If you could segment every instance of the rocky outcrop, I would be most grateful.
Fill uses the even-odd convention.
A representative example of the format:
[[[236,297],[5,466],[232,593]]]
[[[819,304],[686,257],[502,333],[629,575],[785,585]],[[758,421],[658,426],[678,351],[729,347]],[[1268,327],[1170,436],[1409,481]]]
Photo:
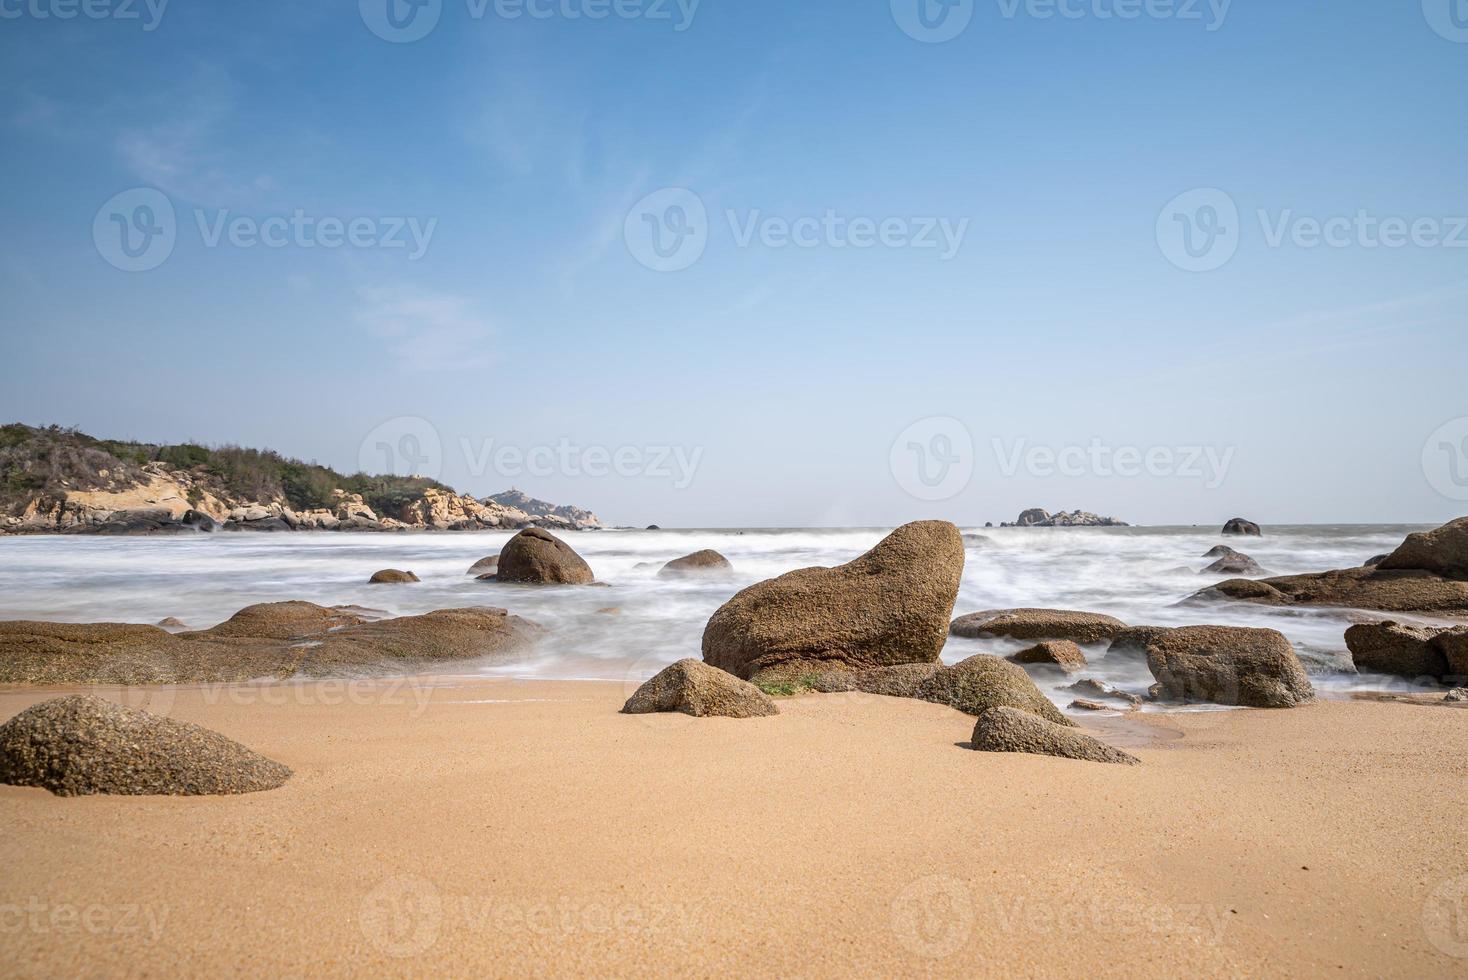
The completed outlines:
[[[953,635],[966,638],[1003,637],[1026,640],[1034,639],[1069,640],[1076,643],[1090,644],[1108,641],[1127,627],[1122,621],[1103,614],[1065,610],[1019,608],[972,613],[955,619],[949,627]]]
[[[589,565],[567,544],[543,529],[531,528],[520,532],[501,550],[497,568],[497,580],[501,582],[529,584],[563,584],[584,585],[594,583],[594,575]]]
[[[369,584],[407,584],[421,582],[416,574],[410,571],[395,569],[384,569],[373,574],[369,580]]]
[[[1355,666],[1359,672],[1386,674],[1412,679],[1428,677],[1449,683],[1460,683],[1468,679],[1468,627],[1440,628],[1412,626],[1389,621],[1375,624],[1359,624],[1346,629],[1345,640]]]
[[[1087,666],[1087,660],[1082,650],[1074,642],[1067,640],[1053,640],[1043,642],[1006,658],[1017,664],[1056,668],[1068,673],[1079,672]]]
[[[1000,527],[1127,527],[1131,525],[1110,517],[1103,517],[1077,509],[1069,513],[1061,512],[1053,515],[1044,509],[1034,508],[1022,512],[1014,523],[1002,523]]]
[[[976,723],[971,740],[972,747],[979,751],[997,753],[1023,753],[1045,755],[1083,761],[1128,765],[1140,765],[1140,759],[1073,728],[1057,724],[1025,711],[1009,707],[995,707],[982,712]]]
[[[727,573],[732,571],[732,564],[723,556],[715,550],[702,550],[692,554],[670,561],[659,571],[659,577],[681,577]]]
[[[918,687],[916,696],[920,699],[947,705],[965,713],[976,716],[992,707],[1010,707],[1034,714],[1058,725],[1067,726],[1072,724],[1038,688],[1024,669],[1001,658],[986,654],[977,654],[953,666],[941,668]]]
[[[1461,580],[1468,579],[1468,517],[1463,517],[1431,531],[1415,533],[1408,536],[1403,543],[1376,566],[1381,571],[1422,571],[1446,578]]]
[[[778,714],[778,709],[773,700],[756,686],[697,660],[685,659],[667,667],[639,688],[622,708],[624,714],[641,714],[663,712],[680,712],[697,717],[714,716],[736,718],[760,717]]]
[[[195,725],[154,715],[88,695],[75,695],[46,701],[26,709],[0,727],[0,783],[44,788],[60,796],[103,794],[136,795],[218,795],[248,793],[276,788],[288,780],[292,771],[211,730]]]
[[[78,624],[0,620],[0,683],[43,684],[161,684],[231,682],[268,678],[400,675],[453,663],[502,662],[526,651],[541,633],[538,626],[498,608],[445,609],[417,616],[375,620],[362,610],[324,607],[305,602],[284,602],[247,606],[226,622],[207,630],[171,633],[153,626],[107,623]]]
[[[900,527],[861,557],[836,568],[805,568],[768,580],[743,590],[713,614],[706,627],[702,643],[704,661],[748,680],[769,668],[807,669],[816,674],[832,668],[859,669],[910,663],[935,663],[943,646],[964,563],[964,550],[958,529],[948,522],[926,521]]]
[[[1289,708],[1314,700],[1314,691],[1299,660],[1288,640],[1276,630],[1217,626],[1192,626],[1161,631],[1147,646],[1148,667],[1158,682],[1158,695],[1164,699],[1269,708]]]
[[[552,529],[577,530],[599,528],[603,526],[599,518],[592,512],[575,506],[551,504],[531,497],[520,490],[513,487],[507,491],[484,498],[484,504],[529,515],[540,526]]]
[[[1227,535],[1250,536],[1262,536],[1262,531],[1259,525],[1242,518],[1233,518],[1226,523],[1222,529],[1222,534]]]

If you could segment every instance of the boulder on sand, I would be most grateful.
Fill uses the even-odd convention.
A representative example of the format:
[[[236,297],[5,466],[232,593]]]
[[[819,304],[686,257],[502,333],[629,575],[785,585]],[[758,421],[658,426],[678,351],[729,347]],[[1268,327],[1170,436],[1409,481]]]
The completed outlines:
[[[977,654],[953,666],[941,668],[917,688],[916,696],[920,699],[947,705],[965,713],[976,716],[993,707],[1011,707],[1030,713],[1061,726],[1073,725],[1039,689],[1023,668],[993,655]]]
[[[73,695],[38,703],[0,725],[0,783],[45,788],[60,796],[100,794],[149,795],[216,795],[245,793],[277,788],[291,776],[291,770],[209,729],[121,705],[90,695]]]
[[[685,659],[667,667],[641,686],[625,704],[622,711],[628,714],[680,712],[697,717],[715,716],[737,718],[761,717],[778,714],[778,709],[773,700],[757,687],[726,672],[694,659]]]
[[[1397,549],[1376,565],[1382,571],[1421,570],[1447,578],[1468,579],[1468,517],[1462,517],[1431,531],[1410,534]]]
[[[929,663],[925,664],[909,664],[852,671],[834,670],[812,677],[810,684],[812,689],[822,693],[860,692],[874,695],[907,698],[917,698],[922,685],[943,668],[941,664]]]
[[[1224,525],[1221,534],[1228,535],[1263,536],[1259,525],[1242,518],[1233,518]]]
[[[1163,631],[1147,644],[1148,666],[1157,681],[1158,696],[1169,699],[1268,708],[1293,707],[1314,700],[1314,691],[1296,654],[1287,639],[1276,630],[1217,626],[1190,626]]]
[[[1084,761],[1130,765],[1139,765],[1140,759],[1073,728],[1056,724],[1030,713],[1011,707],[994,707],[980,714],[974,728],[971,744],[974,749],[981,751],[1039,754]]]
[[[499,555],[497,576],[499,582],[538,584],[590,584],[595,580],[591,568],[571,547],[550,533],[540,528],[527,528],[512,538]]]
[[[1108,641],[1127,627],[1123,622],[1110,616],[1095,613],[1052,609],[1017,608],[973,613],[954,619],[949,630],[955,636],[969,638],[1004,637],[1019,639],[1036,639],[1069,640],[1075,643],[1091,644]]]
[[[659,577],[678,577],[705,574],[716,574],[731,571],[733,566],[726,558],[716,551],[707,549],[667,562],[659,572]]]
[[[1010,661],[1018,664],[1058,668],[1068,673],[1081,672],[1087,665],[1087,660],[1082,650],[1073,642],[1067,640],[1044,641],[1009,657]]]
[[[803,568],[756,584],[738,593],[711,616],[701,640],[704,661],[747,680],[770,668],[805,669],[817,674],[835,668],[859,669],[910,663],[935,663],[943,646],[964,563],[964,550],[958,529],[949,522],[925,521],[899,527],[864,555],[838,568]]]
[[[1426,677],[1453,682],[1468,677],[1468,627],[1440,628],[1411,626],[1389,621],[1384,623],[1354,625],[1346,630],[1345,641],[1358,671],[1385,674],[1413,679]]]
[[[384,569],[373,574],[369,580],[369,584],[400,584],[417,583],[421,580],[413,572],[395,569]]]

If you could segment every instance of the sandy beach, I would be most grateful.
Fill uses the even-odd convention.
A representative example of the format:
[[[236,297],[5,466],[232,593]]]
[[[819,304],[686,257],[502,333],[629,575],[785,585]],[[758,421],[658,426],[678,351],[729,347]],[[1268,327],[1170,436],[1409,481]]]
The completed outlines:
[[[1137,723],[1102,719],[1103,734],[1143,759],[1128,768],[966,749],[973,719],[936,704],[849,693],[783,699],[779,717],[742,720],[617,714],[628,689],[615,683],[439,679],[115,692],[116,696],[217,730],[296,770],[281,790],[211,798],[58,798],[43,790],[0,787],[5,885],[0,901],[0,940],[11,975],[343,973],[430,975],[790,973],[805,976],[875,974],[1464,976],[1468,966],[1463,900],[1468,881],[1468,726],[1459,707],[1427,703],[1328,701],[1290,711],[1245,710],[1150,714]],[[59,691],[0,692],[3,719]]]

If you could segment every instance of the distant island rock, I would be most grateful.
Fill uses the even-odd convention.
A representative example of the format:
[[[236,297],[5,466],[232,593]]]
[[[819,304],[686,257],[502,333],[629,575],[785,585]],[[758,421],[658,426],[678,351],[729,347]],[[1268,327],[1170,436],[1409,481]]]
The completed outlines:
[[[0,534],[45,533],[126,534],[213,531],[289,531],[514,530],[537,527],[563,531],[601,528],[603,523],[589,510],[538,501],[517,489],[481,499],[421,476],[343,474],[326,467],[280,456],[276,452],[228,446],[211,448],[193,444],[167,445],[101,440],[69,428],[0,425]]]
[[[1061,512],[1054,514],[1040,508],[1032,508],[1022,512],[1014,523],[1002,523],[1000,527],[1129,527],[1129,524],[1111,517],[1103,517],[1077,509],[1069,513]]]

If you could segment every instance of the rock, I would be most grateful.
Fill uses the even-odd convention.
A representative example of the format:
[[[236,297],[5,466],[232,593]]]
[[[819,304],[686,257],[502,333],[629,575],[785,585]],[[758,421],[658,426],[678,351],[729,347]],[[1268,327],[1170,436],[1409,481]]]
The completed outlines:
[[[716,551],[706,549],[668,562],[659,573],[659,577],[675,577],[726,573],[732,570],[732,566],[726,558]]]
[[[1201,574],[1260,575],[1266,574],[1264,569],[1259,566],[1256,561],[1249,556],[1237,552],[1222,557],[1202,570]]]
[[[1314,700],[1314,692],[1302,666],[1288,640],[1276,630],[1217,626],[1195,626],[1166,630],[1147,645],[1148,666],[1160,685],[1160,696],[1168,699],[1270,708],[1293,707]]]
[[[697,660],[685,659],[667,667],[639,688],[622,708],[623,713],[636,714],[677,711],[697,717],[715,716],[737,718],[761,717],[778,714],[778,709],[773,700],[753,684]]]
[[[1077,710],[1097,712],[1101,711],[1118,710],[1115,705],[1108,705],[1097,701],[1086,699],[1075,699],[1068,706],[1070,710]]]
[[[1046,755],[1084,761],[1129,765],[1140,765],[1140,759],[1073,728],[1059,725],[1024,711],[1009,707],[996,707],[985,711],[979,717],[973,732],[971,744],[974,749],[986,752],[1013,752]]]
[[[100,623],[88,624],[0,621],[0,683],[47,684],[158,684],[233,682],[270,678],[393,675],[455,663],[502,662],[527,649],[540,636],[540,628],[501,609],[482,607],[371,621],[362,610],[320,607],[306,602],[281,602],[245,607],[229,620],[211,629],[173,634],[152,626]]]
[[[929,679],[918,686],[916,696],[920,699],[947,705],[965,713],[976,716],[993,707],[1010,707],[1031,713],[1059,725],[1068,726],[1073,724],[1040,691],[1023,668],[992,655],[977,654],[955,665],[937,670]]]
[[[1381,623],[1352,625],[1345,633],[1345,640],[1356,668],[1360,672],[1378,673],[1414,679],[1424,677],[1444,680],[1468,677],[1468,627],[1440,628],[1410,626],[1390,621]]]
[[[1242,518],[1233,518],[1224,525],[1221,534],[1228,535],[1263,536],[1259,525]]]
[[[100,794],[149,795],[217,795],[247,793],[277,788],[291,776],[291,770],[213,731],[181,721],[161,717],[88,695],[72,695],[35,704],[0,726],[0,784],[41,787],[61,796]]]
[[[1373,568],[1356,568],[1257,580],[1230,579],[1198,592],[1186,602],[1205,603],[1223,600],[1251,602],[1278,606],[1301,605],[1367,609],[1389,612],[1441,613],[1455,615],[1468,615],[1468,583],[1446,578],[1424,570],[1384,570],[1379,566]]]
[[[417,583],[421,580],[413,572],[394,569],[385,569],[374,573],[369,580],[369,584],[396,584]]]
[[[1099,680],[1087,678],[1070,685],[1065,689],[1085,695],[1089,698],[1102,698],[1121,702],[1131,707],[1139,706],[1143,699],[1137,695],[1122,691],[1109,684]]]
[[[1007,658],[1016,664],[1056,667],[1068,673],[1079,672],[1087,666],[1087,660],[1083,652],[1075,643],[1068,640],[1044,641]]]
[[[1120,620],[1101,614],[1063,610],[1019,608],[967,614],[953,621],[949,630],[955,636],[973,638],[997,636],[1019,639],[1060,639],[1089,644],[1107,641],[1127,627]]]
[[[1014,523],[1000,525],[1004,527],[1126,527],[1131,525],[1110,517],[1104,517],[1077,509],[1068,513],[1062,512],[1053,515],[1043,509],[1033,508],[1023,512]]]
[[[1015,522],[1015,526],[1020,527],[1040,526],[1049,521],[1051,517],[1049,512],[1041,508],[1033,508],[1022,511]]]
[[[1379,566],[1381,562],[1385,560],[1388,556],[1383,554],[1375,556],[1369,559],[1364,563],[1363,567],[1372,568]]]
[[[946,639],[946,625],[956,597],[965,555],[957,527],[947,522],[925,520],[898,528],[863,556],[836,568],[804,568],[745,588],[711,616],[702,638],[703,660],[740,677],[752,678],[762,670],[804,661],[816,674],[836,666],[850,669],[936,662]]]
[[[1207,558],[1217,558],[1231,556],[1241,554],[1234,549],[1225,545],[1217,545],[1212,548],[1201,557]]]
[[[497,573],[499,582],[542,584],[566,584],[585,585],[594,582],[594,576],[590,567],[570,546],[543,529],[528,528],[515,535],[500,553]]]
[[[661,530],[660,525],[652,524],[647,526],[646,530],[650,531],[654,531]]]
[[[1444,699],[1447,702],[1468,702],[1468,688],[1457,688],[1449,692]]]
[[[495,555],[488,556],[477,561],[469,568],[466,574],[475,575],[476,577],[483,578],[487,575],[492,575],[496,573],[500,554],[496,553]]]
[[[1410,534],[1399,547],[1376,566],[1380,571],[1426,571],[1445,578],[1456,579],[1468,579],[1468,517],[1462,517],[1431,531]]]
[[[942,667],[938,664],[927,663],[923,664],[909,664],[852,671],[837,670],[818,675],[811,681],[812,689],[822,693],[859,692],[873,695],[906,698],[917,698],[922,685],[934,676]]]
[[[1136,626],[1126,628],[1115,634],[1107,650],[1106,659],[1115,661],[1125,659],[1146,660],[1148,645],[1167,632],[1171,628],[1152,626]]]
[[[179,521],[182,525],[195,528],[200,531],[207,532],[216,531],[217,523],[212,516],[195,509],[188,509],[181,517]]]

